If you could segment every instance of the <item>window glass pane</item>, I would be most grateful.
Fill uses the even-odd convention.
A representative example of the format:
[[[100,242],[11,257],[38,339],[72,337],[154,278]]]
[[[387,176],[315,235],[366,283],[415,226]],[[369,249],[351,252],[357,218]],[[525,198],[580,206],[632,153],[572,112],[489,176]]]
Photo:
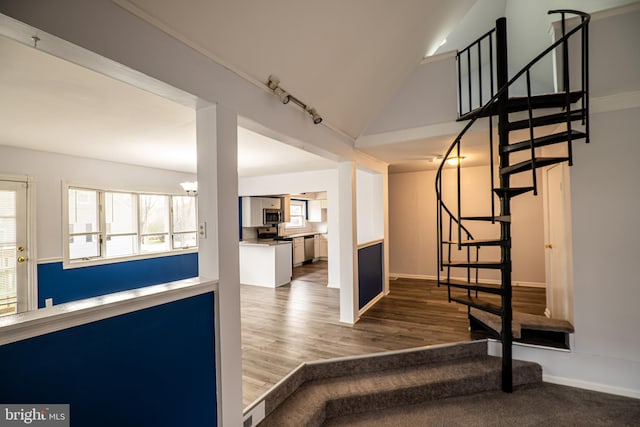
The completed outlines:
[[[196,221],[196,198],[189,196],[173,196],[173,231],[176,232],[195,231],[197,228]]]
[[[136,233],[137,229],[137,221],[135,209],[135,195],[128,193],[111,193],[107,192],[105,195],[105,208],[106,230],[107,234]]]
[[[123,256],[135,254],[137,253],[137,235],[125,235],[123,236],[108,236],[106,244],[106,256],[109,257]]]
[[[96,257],[100,255],[99,237],[96,235],[79,235],[75,236],[69,237],[69,255],[70,259],[79,259],[87,257]]]
[[[187,233],[177,234],[173,236],[173,249],[181,249],[195,247],[197,246],[197,239],[196,232],[191,233]]]
[[[285,228],[303,228],[305,225],[305,202],[301,201],[291,201],[290,208],[290,221],[285,224]]]
[[[99,231],[98,224],[98,192],[93,190],[69,189],[69,233],[74,233],[95,232]]]
[[[170,251],[168,235],[163,234],[161,235],[155,235],[143,236],[141,239],[141,252],[153,252]]]
[[[141,234],[155,234],[168,233],[169,229],[169,210],[168,201],[169,197],[164,195],[139,195],[139,202]]]

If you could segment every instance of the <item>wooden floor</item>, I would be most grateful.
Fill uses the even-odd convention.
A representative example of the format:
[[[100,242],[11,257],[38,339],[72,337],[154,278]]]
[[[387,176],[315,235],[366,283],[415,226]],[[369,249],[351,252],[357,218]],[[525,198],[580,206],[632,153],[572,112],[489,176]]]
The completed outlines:
[[[351,355],[402,349],[437,344],[464,341],[480,337],[470,334],[466,307],[447,302],[447,288],[438,288],[433,281],[406,279],[391,280],[390,294],[365,313],[356,325],[350,326],[339,322],[339,290],[327,288],[327,263],[322,261],[293,269],[294,275],[292,283],[275,289],[242,285],[241,298],[243,369],[243,404],[247,406],[295,368],[302,362]],[[519,287],[514,289],[514,309],[535,314],[543,314],[545,306],[545,289]]]

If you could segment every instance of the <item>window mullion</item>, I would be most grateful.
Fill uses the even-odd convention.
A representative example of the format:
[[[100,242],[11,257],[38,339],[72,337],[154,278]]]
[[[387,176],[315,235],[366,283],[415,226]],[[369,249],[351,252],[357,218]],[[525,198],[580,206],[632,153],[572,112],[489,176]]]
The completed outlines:
[[[98,230],[100,238],[100,252],[99,257],[103,259],[106,255],[106,232],[107,226],[106,228],[105,196],[105,192],[99,190],[97,201],[98,199],[99,230]]]
[[[169,210],[169,240],[170,250],[174,250],[173,235],[174,235],[173,230],[174,226],[173,228],[174,221],[173,223],[174,207],[174,196],[170,196],[169,198],[169,202],[168,206]]]

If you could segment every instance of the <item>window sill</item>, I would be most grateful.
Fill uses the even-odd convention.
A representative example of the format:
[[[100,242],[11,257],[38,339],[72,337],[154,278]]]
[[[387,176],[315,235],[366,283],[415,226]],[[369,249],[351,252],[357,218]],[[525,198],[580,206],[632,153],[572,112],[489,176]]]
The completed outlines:
[[[131,261],[158,258],[179,255],[194,253],[198,253],[198,249],[196,246],[195,248],[191,248],[166,252],[149,253],[127,256],[108,258],[98,258],[86,260],[76,260],[72,261],[68,260],[63,260],[63,270],[102,265],[119,263]]]

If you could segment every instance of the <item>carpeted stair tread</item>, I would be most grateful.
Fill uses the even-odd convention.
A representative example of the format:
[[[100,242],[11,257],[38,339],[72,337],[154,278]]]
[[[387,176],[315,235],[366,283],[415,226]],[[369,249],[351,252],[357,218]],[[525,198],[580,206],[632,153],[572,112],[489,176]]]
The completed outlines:
[[[336,377],[374,372],[459,359],[487,355],[487,342],[482,340],[466,342],[429,346],[404,350],[378,353],[365,355],[344,357],[303,363],[245,410],[245,413],[249,411],[261,401],[264,401],[266,414],[270,413],[281,404],[304,383],[309,381]]]
[[[321,425],[325,418],[421,402],[446,397],[499,389],[501,362],[500,358],[484,355],[448,361],[338,377],[315,380],[307,382],[300,387],[262,422],[259,426],[310,426]],[[541,369],[538,365],[527,362],[513,361],[514,385],[541,381]]]
[[[569,322],[565,320],[549,318],[545,316],[513,311],[512,333],[514,338],[520,338],[522,329],[568,333],[574,333],[574,326]],[[472,308],[470,311],[470,315],[498,333],[501,333],[502,325],[500,317],[496,315]]]

